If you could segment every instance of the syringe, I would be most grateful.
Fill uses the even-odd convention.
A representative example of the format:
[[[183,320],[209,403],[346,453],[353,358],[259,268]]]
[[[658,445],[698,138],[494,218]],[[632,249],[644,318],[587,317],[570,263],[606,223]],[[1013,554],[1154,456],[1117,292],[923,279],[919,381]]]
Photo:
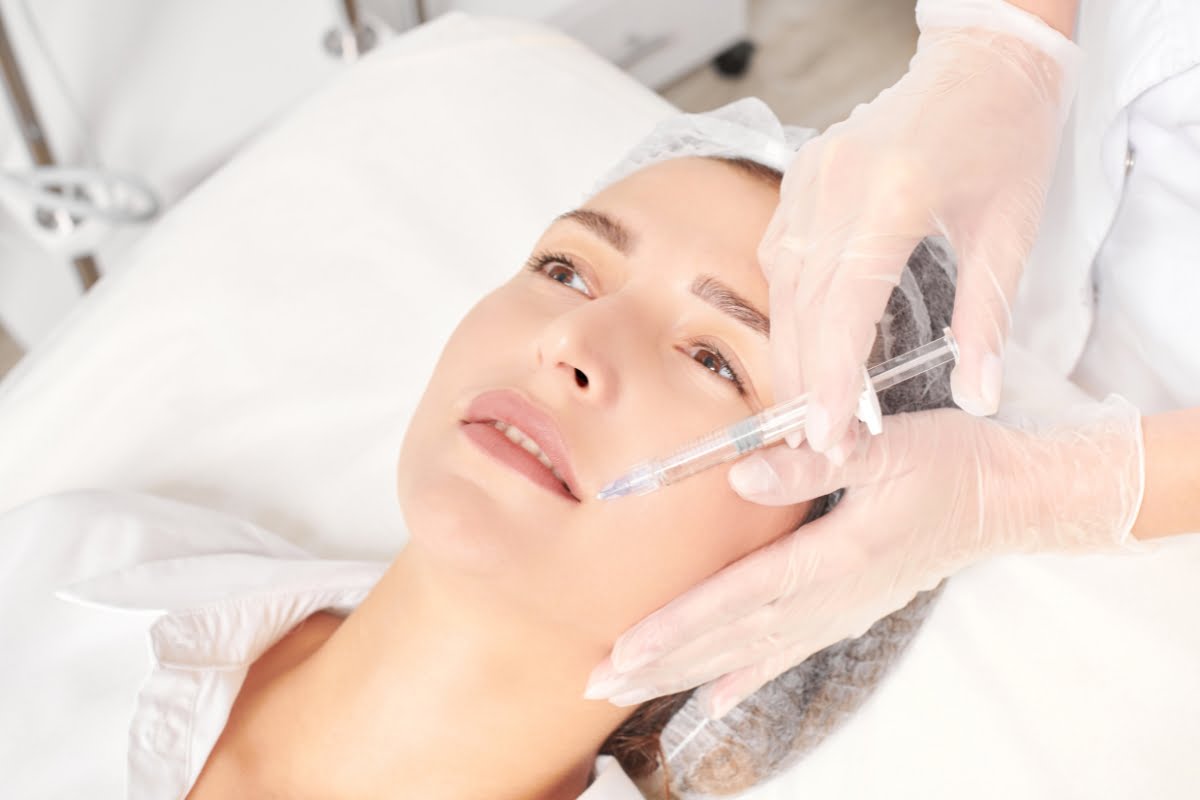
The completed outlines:
[[[608,500],[631,495],[643,495],[782,440],[790,433],[803,428],[807,411],[807,394],[770,407],[763,411],[700,437],[666,457],[641,463],[601,489],[596,499]],[[959,358],[957,345],[950,330],[946,327],[943,337],[867,369],[859,416],[865,420],[874,434],[881,429],[876,393]]]

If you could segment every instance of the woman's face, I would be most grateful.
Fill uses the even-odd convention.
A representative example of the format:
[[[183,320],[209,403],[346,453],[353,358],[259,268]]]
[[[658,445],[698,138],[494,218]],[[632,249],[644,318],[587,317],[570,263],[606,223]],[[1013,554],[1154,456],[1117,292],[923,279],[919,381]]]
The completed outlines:
[[[778,199],[776,188],[732,165],[709,159],[687,158],[660,163],[629,176],[551,224],[538,242],[528,265],[471,309],[449,340],[411,424],[400,455],[397,490],[415,544],[443,569],[486,583],[489,596],[607,648],[621,631],[724,566],[794,528],[807,508],[761,506],[744,501],[728,486],[726,465],[648,495],[605,502],[595,500],[598,489],[637,462],[667,453],[698,435],[756,412],[773,402],[766,327],[767,289],[755,252]],[[510,421],[535,440],[555,467],[554,474],[508,439],[492,421]],[[560,486],[559,476],[568,478],[572,496]]]

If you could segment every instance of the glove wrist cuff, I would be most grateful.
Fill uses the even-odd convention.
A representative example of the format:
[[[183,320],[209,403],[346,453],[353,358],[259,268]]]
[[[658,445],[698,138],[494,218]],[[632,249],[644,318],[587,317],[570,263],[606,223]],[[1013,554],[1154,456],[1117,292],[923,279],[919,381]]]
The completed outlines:
[[[1076,78],[1082,58],[1082,52],[1078,45],[1035,15],[1016,7],[1005,0],[918,0],[916,7],[916,19],[918,27],[922,33],[940,29],[961,29],[978,28],[1014,37],[1040,51],[1059,65],[1063,76],[1063,106],[1073,96]]]
[[[1117,395],[1111,395],[1103,402],[1072,408],[1066,423],[1034,436],[1047,445],[1031,452],[1030,478],[1044,487],[1041,512],[1050,523],[1042,527],[1044,549],[1053,552],[1099,552],[1138,548],[1131,531],[1140,509],[1144,490],[1144,449],[1140,413],[1131,403]]]

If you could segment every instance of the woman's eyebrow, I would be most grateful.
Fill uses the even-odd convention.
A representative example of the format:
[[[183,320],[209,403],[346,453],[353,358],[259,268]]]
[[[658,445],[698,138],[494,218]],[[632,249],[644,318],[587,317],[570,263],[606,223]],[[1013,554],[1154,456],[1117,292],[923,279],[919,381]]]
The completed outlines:
[[[588,230],[605,241],[623,255],[629,256],[636,246],[636,237],[623,225],[615,219],[601,212],[589,209],[576,209],[558,216],[555,221],[572,220],[582,225]]]
[[[691,286],[692,293],[715,308],[764,336],[769,336],[769,318],[727,285],[713,275],[699,275]],[[575,209],[559,216],[555,221],[573,220],[606,242],[623,255],[629,256],[636,247],[636,237],[622,224],[611,216],[592,209]]]
[[[698,275],[691,287],[692,293],[717,309],[766,337],[770,332],[769,318],[758,310],[730,287],[711,275]]]

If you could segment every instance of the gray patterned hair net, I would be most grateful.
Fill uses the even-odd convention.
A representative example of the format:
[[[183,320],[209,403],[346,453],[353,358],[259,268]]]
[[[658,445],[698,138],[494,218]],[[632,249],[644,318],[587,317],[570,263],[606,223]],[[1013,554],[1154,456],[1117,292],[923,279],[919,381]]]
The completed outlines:
[[[876,622],[864,635],[829,646],[762,687],[719,720],[708,720],[694,695],[683,701],[661,733],[660,744],[666,762],[649,775],[637,779],[638,787],[653,800],[667,797],[689,800],[729,797],[776,776],[801,759],[862,705],[915,636],[939,593],[941,586],[918,596],[905,607]],[[655,163],[682,156],[749,160],[783,172],[797,149],[817,132],[783,125],[763,101],[749,97],[703,114],[679,114],[664,121],[601,180],[597,190]],[[884,312],[869,363],[876,363],[932,341],[950,324],[956,273],[954,257],[944,239],[927,238],[914,250]],[[881,392],[878,399],[885,414],[951,406],[948,365]],[[841,496],[841,492],[820,499],[808,519],[830,512]]]

